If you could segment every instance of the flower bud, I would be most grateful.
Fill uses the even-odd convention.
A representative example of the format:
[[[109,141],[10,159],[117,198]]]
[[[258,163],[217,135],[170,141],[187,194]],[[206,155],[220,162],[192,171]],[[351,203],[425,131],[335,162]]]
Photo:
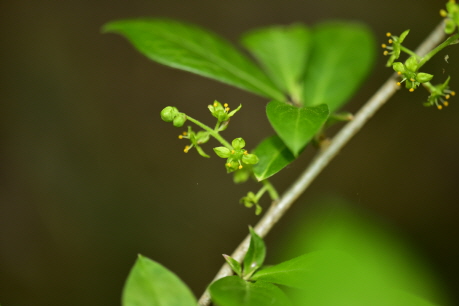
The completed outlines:
[[[433,75],[426,73],[418,73],[416,76],[416,81],[421,82],[419,83],[424,83],[430,81],[433,77]]]
[[[247,154],[242,156],[242,162],[246,164],[257,164],[259,160],[257,156],[254,154]]]
[[[223,158],[227,158],[231,155],[231,151],[228,148],[224,147],[217,147],[213,149],[216,154],[220,157]]]
[[[413,56],[409,58],[408,59],[405,64],[408,70],[415,72],[416,72],[418,64],[417,58]]]
[[[174,119],[179,113],[177,108],[176,107],[166,106],[161,112],[161,117],[163,121],[168,122],[172,122]]]
[[[173,119],[173,124],[175,127],[179,127],[183,126],[186,121],[186,117],[185,114],[181,113],[177,113],[179,114]]]
[[[237,150],[241,149],[245,146],[245,142],[243,138],[237,138],[232,141],[232,145],[236,151]]]
[[[401,72],[402,74],[406,71],[405,70],[403,63],[399,62],[394,62],[392,68],[393,66],[393,69],[397,72]]]

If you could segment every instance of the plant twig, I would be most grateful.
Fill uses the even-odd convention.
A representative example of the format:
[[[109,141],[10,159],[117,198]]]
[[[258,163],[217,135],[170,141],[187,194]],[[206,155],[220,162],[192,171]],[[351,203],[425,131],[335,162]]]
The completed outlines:
[[[396,74],[393,74],[355,115],[354,120],[345,125],[333,139],[328,147],[318,154],[311,163],[300,176],[283,195],[279,200],[274,202],[269,209],[260,220],[254,229],[260,237],[264,237],[317,176],[339,152],[346,144],[363,126],[374,114],[399,88],[396,84]],[[424,41],[415,52],[422,57],[439,44],[444,37],[443,22],[441,22],[429,36]],[[230,256],[241,263],[249,245],[250,235],[248,235]],[[232,271],[228,264],[224,264],[213,280],[214,281],[226,276],[232,275]],[[207,290],[201,297],[199,301],[199,305],[204,306],[208,306],[211,302],[209,294]]]

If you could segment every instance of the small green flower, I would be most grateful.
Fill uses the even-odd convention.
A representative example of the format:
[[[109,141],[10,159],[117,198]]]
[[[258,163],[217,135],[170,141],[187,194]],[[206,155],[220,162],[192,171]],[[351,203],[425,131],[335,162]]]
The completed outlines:
[[[210,156],[206,154],[203,150],[200,145],[207,142],[208,141],[210,137],[208,132],[204,131],[200,131],[196,133],[192,130],[191,126],[189,126],[187,132],[183,132],[182,134],[177,137],[180,139],[189,139],[191,143],[190,145],[186,145],[184,149],[184,153],[188,153],[188,151],[194,147],[200,155],[204,157],[209,158]]]
[[[455,31],[458,26],[459,28],[459,5],[455,3],[457,2],[454,0],[450,0],[446,5],[446,10],[440,10],[440,15],[445,18],[445,33],[447,34],[451,34]]]
[[[415,56],[411,56],[405,63],[397,62],[393,63],[392,67],[396,71],[398,75],[402,76],[402,80],[396,84],[399,86],[404,82],[406,87],[412,93],[421,83],[425,83],[430,81],[433,77],[433,75],[421,72],[417,72],[418,65],[418,61]]]
[[[209,105],[208,107],[211,113],[214,117],[218,119],[218,122],[226,122],[238,111],[239,111],[242,106],[241,104],[237,109],[236,109],[230,112],[230,109],[227,103],[223,104],[223,105],[219,102],[218,101],[214,101],[213,105]],[[226,125],[223,125],[224,128],[226,128]]]
[[[399,36],[401,37],[395,36],[393,36],[390,32],[386,33],[386,36],[389,37],[389,41],[388,39],[389,44],[392,44],[392,46],[389,46],[385,44],[382,44],[382,48],[386,49],[388,49],[384,51],[384,55],[391,55],[386,65],[388,68],[392,65],[394,61],[400,57],[401,49],[401,45],[404,40],[408,34],[410,30],[406,30]]]
[[[449,90],[448,84],[450,80],[449,76],[446,81],[442,84],[437,85],[435,86],[431,85],[427,87],[431,94],[428,99],[428,101],[423,105],[426,106],[433,106],[435,105],[440,111],[443,107],[447,107],[449,104],[447,100],[452,96],[455,96],[456,92]]]
[[[228,173],[238,170],[243,168],[243,164],[250,165],[258,163],[259,159],[255,154],[249,154],[246,150],[242,149],[245,147],[245,142],[243,138],[237,138],[232,141],[232,145],[233,149],[229,149],[225,147],[218,147],[214,148],[215,153],[222,158],[228,158],[225,165]]]
[[[248,192],[247,196],[244,197],[240,199],[240,203],[245,204],[243,205],[249,208],[253,207],[255,204],[255,214],[258,215],[262,212],[262,207],[259,205],[257,196],[252,192]]]

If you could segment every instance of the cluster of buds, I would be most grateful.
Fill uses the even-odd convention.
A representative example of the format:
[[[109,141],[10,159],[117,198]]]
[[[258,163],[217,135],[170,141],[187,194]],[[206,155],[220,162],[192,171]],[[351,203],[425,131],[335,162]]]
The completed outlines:
[[[228,173],[238,170],[243,168],[243,164],[252,165],[258,163],[259,159],[255,154],[249,154],[248,151],[243,149],[245,146],[245,142],[243,138],[237,138],[232,141],[232,145],[233,149],[229,149],[225,147],[218,147],[214,148],[215,153],[222,158],[227,158],[227,161],[225,165]]]
[[[412,55],[405,63],[399,62],[394,62],[392,66],[395,71],[402,77],[401,81],[396,83],[399,87],[404,81],[407,89],[408,88],[410,92],[413,92],[420,84],[429,82],[433,77],[433,75],[427,73],[417,72],[418,68],[418,61],[416,57]]]
[[[458,26],[459,28],[459,5],[455,3],[457,2],[454,0],[449,0],[449,1],[446,5],[446,10],[440,10],[440,15],[445,18],[445,33],[447,34],[451,34],[455,31]]]
[[[180,113],[176,107],[174,107],[168,106],[161,111],[161,117],[163,121],[168,122],[173,122],[174,127],[182,127],[186,121],[187,119],[185,114],[184,113]]]

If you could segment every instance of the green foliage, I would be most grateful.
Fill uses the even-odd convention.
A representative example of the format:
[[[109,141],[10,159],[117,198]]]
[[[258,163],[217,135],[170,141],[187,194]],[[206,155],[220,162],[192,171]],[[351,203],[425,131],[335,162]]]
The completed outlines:
[[[293,161],[295,158],[282,140],[276,135],[267,138],[262,141],[256,148],[253,153],[259,157],[259,162],[253,168],[254,174],[258,181],[261,181],[268,178],[281,170]]]
[[[340,108],[351,96],[362,82],[372,67],[375,51],[375,41],[370,31],[364,25],[345,22],[329,22],[318,25],[314,28],[312,42],[313,47],[311,53],[305,73],[303,94],[304,106],[314,106],[322,104],[327,104],[331,113]]]
[[[297,157],[307,143],[313,138],[315,134],[319,132],[329,116],[328,106],[324,104],[312,107],[300,107],[300,108],[281,102],[271,101],[267,106],[266,112],[269,120],[276,132],[290,150]]]
[[[264,261],[266,254],[266,248],[264,242],[261,237],[259,237],[251,227],[249,228],[251,237],[250,244],[247,252],[244,258],[243,272],[242,274],[244,279],[249,279],[255,271],[261,267]]]
[[[189,288],[174,274],[158,263],[139,255],[137,260],[129,275],[123,290],[122,303],[123,306],[196,306],[196,300]]]
[[[152,19],[137,19],[114,21],[107,24],[102,28],[106,32],[113,32],[125,36],[139,51],[152,60],[165,65],[198,74],[207,77],[238,87],[271,99],[284,100],[284,96],[258,67],[233,47],[230,43],[213,33],[194,25],[182,22],[166,19]]]
[[[289,26],[275,26],[254,30],[245,34],[242,38],[242,43],[255,57],[275,84],[296,103],[299,104],[302,99],[303,77],[306,64],[311,46],[311,34],[309,29],[305,26],[301,24],[296,24]]]
[[[237,276],[230,276],[217,280],[216,282],[212,283],[209,289],[213,301],[220,306],[259,306],[263,305],[282,306],[290,306],[291,304],[288,298],[279,288],[272,284],[260,281],[255,283],[244,280]]]

